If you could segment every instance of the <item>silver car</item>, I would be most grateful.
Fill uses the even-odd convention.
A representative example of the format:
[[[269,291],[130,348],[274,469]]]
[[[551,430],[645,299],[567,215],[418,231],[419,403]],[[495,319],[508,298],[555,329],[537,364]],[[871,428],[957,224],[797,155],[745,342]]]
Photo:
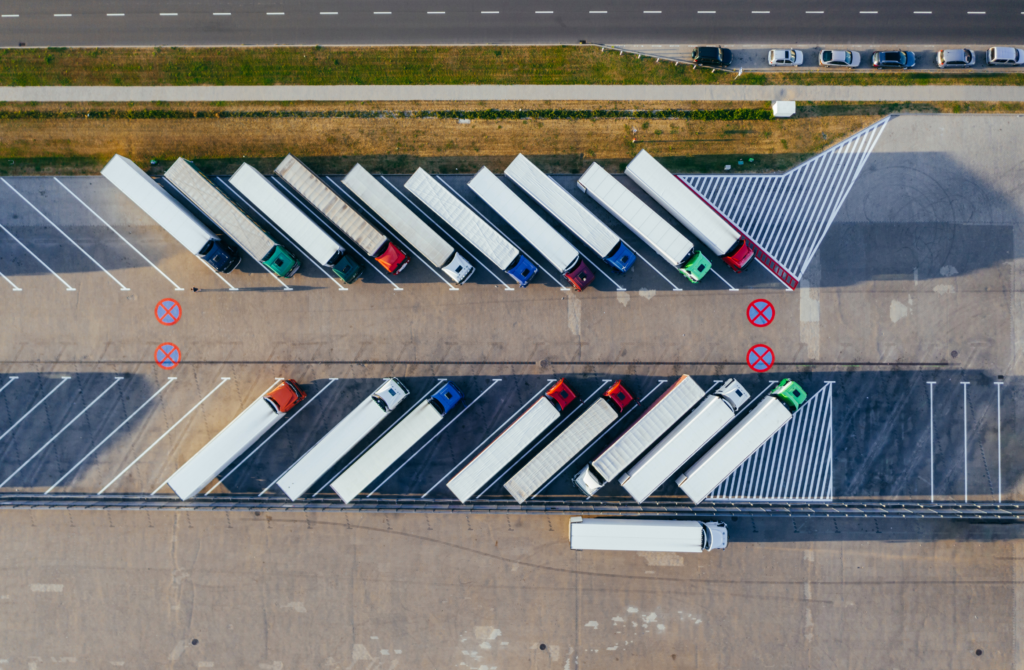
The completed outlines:
[[[936,59],[936,63],[939,68],[963,68],[975,66],[976,61],[976,56],[974,51],[970,49],[944,49],[937,52]]]
[[[987,50],[987,63],[991,66],[1017,66],[1024,65],[1024,51],[1013,47],[993,47]]]
[[[768,64],[771,66],[787,66],[794,67],[802,65],[804,60],[803,51],[792,49],[773,49],[768,52]]]
[[[861,58],[859,53],[845,50],[822,50],[819,54],[819,65],[823,67],[841,67],[856,68],[860,66]]]

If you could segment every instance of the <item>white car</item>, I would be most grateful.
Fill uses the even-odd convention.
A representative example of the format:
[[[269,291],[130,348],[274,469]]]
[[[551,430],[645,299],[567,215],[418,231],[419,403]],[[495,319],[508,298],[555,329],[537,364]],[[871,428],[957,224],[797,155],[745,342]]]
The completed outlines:
[[[793,49],[773,49],[768,52],[768,64],[771,66],[790,66],[795,67],[803,64],[804,58],[802,51]]]
[[[987,50],[987,64],[995,66],[1017,66],[1024,65],[1024,51],[1013,47],[993,47]]]
[[[819,65],[825,67],[843,67],[856,68],[860,66],[861,58],[859,53],[845,50],[822,50],[819,54]]]

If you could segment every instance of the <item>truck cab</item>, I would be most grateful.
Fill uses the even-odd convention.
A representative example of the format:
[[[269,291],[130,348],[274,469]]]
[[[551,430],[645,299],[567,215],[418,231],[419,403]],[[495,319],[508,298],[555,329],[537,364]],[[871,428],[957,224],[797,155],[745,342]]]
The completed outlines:
[[[691,254],[677,270],[692,283],[699,283],[709,271],[711,267],[711,263],[703,253],[694,248]]]
[[[575,266],[563,275],[572,285],[576,291],[582,291],[594,281],[595,275],[581,258]]]
[[[441,414],[444,415],[451,411],[462,399],[463,395],[459,389],[453,384],[449,382],[438,391],[431,396],[432,400],[441,407]]]
[[[636,260],[635,253],[624,244],[620,242],[611,253],[604,260],[610,265],[621,273],[627,272],[634,264]]]
[[[621,381],[616,381],[610,389],[605,393],[603,397],[607,398],[617,410],[620,415],[627,408],[634,399],[632,395],[626,390]]]
[[[300,266],[300,262],[286,250],[279,245],[275,245],[268,255],[261,260],[262,263],[278,276],[289,278],[295,275]]]
[[[714,392],[714,395],[721,397],[730,407],[734,413],[739,411],[740,407],[750,398],[749,392],[740,384],[734,379],[728,379],[722,386]]]
[[[807,394],[797,383],[789,379],[783,379],[775,389],[770,394],[778,399],[793,413],[807,400]]]
[[[228,273],[237,267],[241,261],[241,257],[237,250],[222,240],[214,238],[209,240],[200,252],[201,257],[212,267],[219,273]]]
[[[333,272],[347,284],[353,283],[358,277],[362,275],[364,269],[361,263],[356,259],[352,253],[344,253],[331,268]]]
[[[725,549],[728,543],[728,535],[726,526],[719,522],[701,522],[703,529],[704,543],[703,550],[708,551],[718,549]]]
[[[455,252],[449,262],[442,269],[443,272],[460,285],[467,281],[476,269],[459,253]]]
[[[554,402],[560,412],[564,412],[567,407],[577,398],[576,394],[570,389],[563,378],[558,381],[546,394],[549,399]]]
[[[384,251],[376,256],[376,260],[391,274],[397,275],[409,264],[409,259],[406,253],[401,250],[393,243],[389,241]]]
[[[288,379],[283,381],[264,396],[264,399],[277,414],[282,414],[286,413],[292,409],[300,402],[306,398],[306,393],[301,389],[296,381]]]
[[[396,378],[388,378],[383,385],[378,388],[374,393],[372,397],[385,412],[391,412],[409,393],[405,386]]]
[[[520,287],[526,287],[537,272],[538,268],[521,254],[520,254],[512,266],[506,269],[506,272],[516,280]]]
[[[723,258],[724,262],[737,273],[741,272],[754,256],[754,251],[742,236]]]

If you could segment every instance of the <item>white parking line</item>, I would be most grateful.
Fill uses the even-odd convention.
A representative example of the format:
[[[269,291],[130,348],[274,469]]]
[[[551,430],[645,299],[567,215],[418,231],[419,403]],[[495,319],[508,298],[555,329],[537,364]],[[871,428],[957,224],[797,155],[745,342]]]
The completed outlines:
[[[660,276],[671,286],[673,291],[681,291],[685,290],[676,285],[657,269],[653,264],[640,254],[633,250],[634,254],[643,261],[653,270]]]
[[[0,393],[2,393],[11,383],[20,378],[17,376],[13,376],[8,378],[8,380],[4,383],[2,387],[0,387]]]
[[[22,291],[22,289],[12,282],[7,276],[0,272],[0,277],[9,284],[11,285],[13,291]]]
[[[967,416],[967,388],[970,382],[961,382],[963,389],[963,406],[964,428],[964,503],[968,502],[968,439]]]
[[[937,382],[930,381],[925,383],[929,386],[930,431],[930,478],[931,502],[934,503],[934,413],[934,386]]]
[[[728,286],[730,291],[737,291],[740,290],[734,287],[720,274],[712,268],[709,268],[711,272],[717,276],[720,279]]]
[[[285,291],[292,291],[293,288],[284,283],[280,277],[258,259],[254,258],[261,267],[277,281],[282,286]],[[224,178],[214,178],[215,181],[220,181],[221,184],[237,196],[241,198],[241,196],[233,186]],[[259,211],[255,208],[251,208],[255,211]]]
[[[339,378],[329,378],[328,384],[318,391],[308,402],[304,402],[301,407],[294,412],[290,412],[288,418],[244,457],[237,465],[224,475],[218,479],[218,482],[205,493],[203,495],[208,495],[216,489],[234,472],[240,467],[265,445],[267,442],[307,407],[311,405],[316,399],[321,394],[335,382]]]
[[[4,433],[0,434],[0,441],[9,434],[26,418],[30,415],[67,381],[72,377],[66,377],[61,377],[60,383],[49,392],[31,408],[11,425]]]
[[[170,377],[165,384],[137,408],[123,421],[112,431],[77,462],[48,489],[44,493],[44,495],[48,494],[83,463],[136,415],[172,383],[178,378]]]
[[[997,501],[1000,505],[1002,500],[1001,489],[1001,388],[1004,382],[998,381],[993,383],[997,388],[997,486],[998,496]]]
[[[529,408],[537,398],[553,384],[558,381],[555,379],[547,379],[548,383],[522,406],[518,409],[493,432],[474,448],[451,470],[422,495],[421,499],[426,497],[432,490],[445,481],[468,459],[484,446],[489,444],[494,435],[500,431],[511,421]]]
[[[72,425],[109,391],[125,377],[115,377],[114,382],[97,396],[69,422],[66,424],[4,480],[0,484],[0,488],[2,488],[29,463],[33,460],[61,435],[64,431]]]
[[[256,207],[234,189],[228,181],[223,178],[218,178],[221,184],[231,189],[237,195],[250,205],[253,212],[257,214],[259,218],[287,239],[291,239],[275,224]],[[292,240],[295,244],[295,248],[315,267],[321,271],[325,276],[338,286],[339,290],[344,291],[349,290],[345,287],[322,266],[317,261],[310,257],[302,247],[296,242]]]
[[[381,488],[388,481],[403,467],[411,461],[450,426],[454,423],[492,388],[503,379],[492,379],[492,383],[478,396],[456,415],[429,440],[425,443],[399,466],[375,488],[369,493],[371,495]]]
[[[12,190],[46,221],[76,247],[109,277],[119,285],[121,291],[129,291],[132,290],[126,287],[109,272],[104,268],[89,254],[68,235],[23,195],[8,183],[6,179],[0,178],[0,180]]]
[[[63,283],[68,291],[76,291],[76,289],[72,287],[59,275],[54,271],[34,253],[11,233],[7,228],[0,224],[0,228],[18,244],[62,283]]]
[[[220,383],[177,421],[155,441],[97,493],[97,495],[101,495],[140,460],[162,440],[224,384],[232,378],[226,377],[222,377]]]
[[[319,488],[311,497],[318,495],[329,486],[332,481],[354,463],[364,454],[382,439],[392,428],[387,429],[371,443],[362,450],[355,458],[351,459],[348,465],[336,476],[327,480],[324,485]],[[393,422],[391,427],[397,426],[409,413],[415,409],[428,397],[446,381],[446,379],[441,379],[430,390],[414,403],[410,407],[407,411],[402,414],[398,419]]]
[[[183,291],[186,290],[179,286],[172,280],[141,252],[83,201],[62,182],[56,177],[53,179],[70,194],[92,214],[113,232],[134,251],[174,286],[176,291]]]

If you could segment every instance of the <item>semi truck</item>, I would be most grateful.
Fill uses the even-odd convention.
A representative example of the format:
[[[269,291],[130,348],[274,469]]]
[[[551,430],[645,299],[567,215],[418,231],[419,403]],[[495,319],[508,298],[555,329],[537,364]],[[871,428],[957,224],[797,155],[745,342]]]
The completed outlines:
[[[806,392],[795,382],[784,378],[774,390],[741,419],[739,423],[720,439],[691,467],[675,482],[696,505],[702,502],[713,490],[778,431],[791,420],[793,415],[807,399]]]
[[[719,388],[708,396],[674,428],[659,441],[649,452],[619,479],[619,483],[638,503],[642,503],[704,447],[711,440],[730,423],[750,396],[744,387],[733,379],[729,379]]]
[[[670,386],[627,430],[593,461],[584,467],[574,478],[574,483],[588,497],[595,495],[604,485],[617,477],[683,417],[693,407],[699,402],[704,393],[698,384],[688,375],[683,375]]]
[[[571,517],[570,522],[570,548],[574,550],[635,551],[656,552],[698,553],[725,548],[728,542],[727,526],[719,522],[668,520],[622,519]]]
[[[463,396],[454,384],[448,383],[438,391],[415,408],[392,428],[375,444],[337,477],[331,484],[332,489],[348,504],[354,499],[406,452],[436,426],[457,406]]]
[[[228,273],[240,263],[241,257],[236,249],[201,223],[185,208],[132,161],[116,153],[101,171],[102,175],[191,253],[197,256],[217,272]]]
[[[711,268],[711,263],[691,242],[597,163],[593,163],[577,181],[578,187],[645,242],[692,283],[698,283]]]
[[[724,215],[680,179],[671,173],[645,150],[641,151],[627,166],[625,172],[630,178],[734,270],[740,273],[755,255],[751,247]]]
[[[361,166],[357,163],[341,182],[371,210],[387,223],[393,230],[437,268],[457,284],[463,284],[473,273],[475,268],[446,241],[424,222],[383,185]]]
[[[627,272],[636,261],[635,254],[618,236],[572,195],[539,169],[520,153],[505,170],[506,175],[593,250],[609,265],[621,273]]]
[[[616,381],[609,390],[596,400],[566,428],[504,484],[505,489],[521,504],[534,495],[538,490],[616,421],[633,401],[633,397],[625,388],[620,381]]]
[[[438,216],[442,219],[493,263],[516,280],[521,287],[525,287],[537,272],[538,268],[504,237],[420,167],[406,183],[405,187]]]
[[[251,446],[300,402],[307,396],[295,380],[284,380],[270,391],[250,405],[182,466],[168,479],[167,484],[181,500],[186,500],[196,495],[237,458]]]
[[[278,481],[278,486],[293,501],[303,495],[318,480],[404,400],[409,392],[397,378],[389,378],[375,391],[339,422],[281,476]]]
[[[407,254],[390,241],[383,233],[364,219],[343,201],[338,194],[298,159],[290,154],[275,168],[275,174],[348,238],[389,273],[396,275],[406,267],[409,261]]]
[[[540,437],[541,433],[553,424],[576,398],[575,394],[561,378],[553,387],[526,410],[494,440],[446,484],[463,504],[481,489],[518,455]]]
[[[586,264],[577,250],[485,166],[477,174],[468,185],[481,199],[504,219],[555,266],[577,291],[582,291],[594,281],[594,273]]]
[[[207,217],[255,260],[280,277],[292,277],[298,270],[301,264],[292,254],[278,244],[240,210],[200,172],[189,161],[179,157],[165,173],[164,178],[198,208]]]
[[[281,229],[318,263],[330,269],[346,283],[353,283],[361,274],[364,266],[349,252],[310,218],[256,169],[244,162],[229,180],[230,184],[271,221]]]

